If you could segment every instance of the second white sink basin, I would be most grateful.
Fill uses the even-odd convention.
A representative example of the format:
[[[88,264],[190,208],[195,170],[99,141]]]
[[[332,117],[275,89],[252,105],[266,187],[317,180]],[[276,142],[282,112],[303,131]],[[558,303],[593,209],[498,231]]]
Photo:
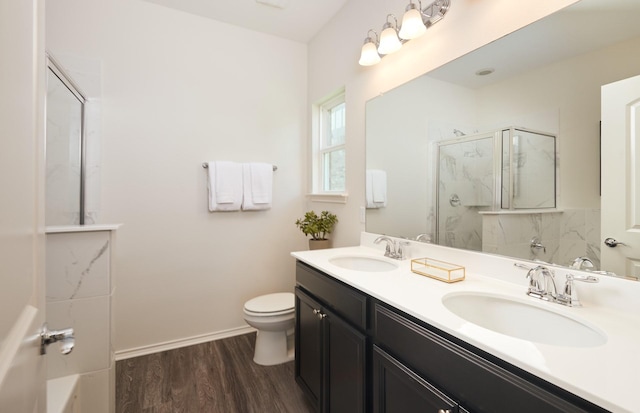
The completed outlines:
[[[369,272],[382,272],[394,270],[398,268],[398,265],[394,263],[373,257],[367,256],[352,255],[350,256],[340,256],[329,259],[330,263],[339,267],[350,270]]]
[[[543,307],[558,305],[552,303],[542,302],[538,306],[523,300],[512,299],[508,297],[483,293],[453,293],[443,297],[442,302],[447,309],[466,321],[487,329],[506,335],[538,343],[560,346],[579,347],[591,347],[605,344],[607,339],[604,333],[586,323]]]

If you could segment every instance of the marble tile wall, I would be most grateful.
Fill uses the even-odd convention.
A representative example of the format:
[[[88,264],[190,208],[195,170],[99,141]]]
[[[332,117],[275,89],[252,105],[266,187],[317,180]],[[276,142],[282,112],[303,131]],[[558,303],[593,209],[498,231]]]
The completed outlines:
[[[482,250],[482,219],[477,211],[491,206],[493,198],[493,136],[481,139],[444,145],[440,146],[439,167],[438,233],[440,237],[438,242],[442,245],[475,250]]]
[[[569,209],[561,212],[546,213],[490,214],[483,215],[482,240],[482,251],[491,253],[532,260],[536,259],[561,265],[570,265],[575,258],[585,256],[592,260],[596,268],[600,268],[600,209]],[[532,249],[530,245],[533,236],[538,237],[545,249]]]
[[[49,379],[80,373],[80,382],[83,410],[99,413],[113,412],[113,395],[115,373],[114,368],[114,355],[112,343],[112,328],[111,305],[114,289],[111,279],[111,270],[113,231],[89,231],[87,232],[70,232],[48,233],[46,242],[47,252],[46,267],[47,277],[47,315],[49,327],[53,329],[74,327],[75,348],[69,355],[62,355],[56,344],[50,345],[47,352],[48,374]]]

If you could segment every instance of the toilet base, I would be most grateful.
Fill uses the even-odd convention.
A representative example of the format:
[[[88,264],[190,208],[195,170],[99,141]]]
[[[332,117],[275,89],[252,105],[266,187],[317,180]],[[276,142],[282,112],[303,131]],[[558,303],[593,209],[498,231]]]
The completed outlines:
[[[270,331],[258,330],[256,336],[255,349],[253,361],[257,364],[266,366],[280,364],[294,360],[294,352],[292,343],[285,331]]]

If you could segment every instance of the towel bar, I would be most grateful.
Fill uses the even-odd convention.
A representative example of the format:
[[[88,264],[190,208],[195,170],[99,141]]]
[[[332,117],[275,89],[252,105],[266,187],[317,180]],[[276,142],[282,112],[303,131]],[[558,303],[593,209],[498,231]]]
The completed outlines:
[[[202,163],[202,167],[206,169],[207,167],[208,169],[208,164],[209,163],[206,162]],[[272,165],[273,171],[275,171],[279,168],[275,165]]]

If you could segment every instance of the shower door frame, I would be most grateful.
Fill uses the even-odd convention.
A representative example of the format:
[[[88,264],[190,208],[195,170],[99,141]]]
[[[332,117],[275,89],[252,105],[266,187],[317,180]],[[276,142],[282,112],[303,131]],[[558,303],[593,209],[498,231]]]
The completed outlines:
[[[80,162],[79,215],[78,221],[79,225],[85,225],[85,195],[86,173],[86,135],[85,108],[87,101],[85,95],[77,85],[62,67],[50,53],[46,52],[47,69],[51,71],[66,87],[81,104],[80,125],[80,138],[79,142],[80,148]],[[45,119],[47,119],[47,104],[45,101]],[[48,90],[48,76],[45,77],[47,83],[46,90]],[[45,141],[47,136],[45,131]],[[46,158],[46,148],[45,150],[45,160]]]

